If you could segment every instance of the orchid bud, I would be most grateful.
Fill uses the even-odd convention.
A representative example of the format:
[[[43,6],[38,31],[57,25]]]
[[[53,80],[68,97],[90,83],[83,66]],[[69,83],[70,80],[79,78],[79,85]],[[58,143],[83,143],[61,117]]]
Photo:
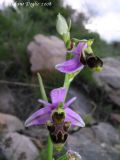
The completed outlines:
[[[58,33],[63,36],[63,34],[66,34],[69,30],[67,23],[64,17],[59,13],[57,17],[57,19],[56,28]]]
[[[57,31],[62,37],[63,41],[64,39],[65,44],[69,42],[70,40],[70,34],[69,29],[70,31],[70,25],[68,28],[68,25],[64,17],[59,13],[57,17],[56,27]]]

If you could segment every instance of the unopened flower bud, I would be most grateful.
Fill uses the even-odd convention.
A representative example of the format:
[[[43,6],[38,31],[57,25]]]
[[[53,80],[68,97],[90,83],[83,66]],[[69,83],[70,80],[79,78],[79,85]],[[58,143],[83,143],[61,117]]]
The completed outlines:
[[[64,17],[59,13],[57,17],[57,21],[56,26],[57,31],[62,37],[64,33],[65,35],[67,33],[69,29],[66,21]]]
[[[59,13],[57,17],[57,21],[56,26],[57,32],[61,35],[63,40],[64,40],[65,44],[67,44],[68,47],[69,45],[70,39],[70,35],[69,28],[66,21],[64,17]]]

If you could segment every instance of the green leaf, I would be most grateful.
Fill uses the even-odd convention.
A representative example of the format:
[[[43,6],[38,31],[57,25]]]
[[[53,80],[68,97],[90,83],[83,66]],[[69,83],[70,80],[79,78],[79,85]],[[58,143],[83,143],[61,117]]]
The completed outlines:
[[[39,82],[40,89],[41,95],[43,100],[48,101],[45,90],[43,83],[42,78],[40,74],[41,73],[37,73],[38,78]]]

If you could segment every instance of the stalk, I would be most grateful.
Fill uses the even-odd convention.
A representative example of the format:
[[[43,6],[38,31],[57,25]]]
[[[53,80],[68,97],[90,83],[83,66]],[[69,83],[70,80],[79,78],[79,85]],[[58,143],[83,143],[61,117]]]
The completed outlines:
[[[40,92],[43,100],[48,101],[48,100],[45,90],[41,75],[38,73],[37,74],[40,88]],[[47,150],[47,160],[53,160],[53,145],[51,141],[50,136],[48,136]]]

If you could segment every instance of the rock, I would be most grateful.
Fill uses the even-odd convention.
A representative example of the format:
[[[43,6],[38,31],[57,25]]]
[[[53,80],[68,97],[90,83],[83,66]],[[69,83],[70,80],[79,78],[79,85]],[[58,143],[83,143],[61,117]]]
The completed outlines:
[[[68,100],[73,97],[77,97],[76,101],[71,105],[71,108],[81,115],[82,116],[84,116],[92,111],[92,104],[89,98],[84,95],[79,89],[75,87],[71,87],[69,90]]]
[[[120,156],[120,149],[117,147],[116,147],[119,143],[120,145],[120,141],[118,141],[116,145],[112,145],[105,142],[101,141],[94,130],[95,129],[89,128],[82,128],[81,130],[71,135],[69,135],[68,140],[68,148],[77,152],[81,155],[82,159],[83,160],[115,160],[119,160]]]
[[[67,98],[68,100],[73,97],[77,97],[76,101],[72,104],[71,104],[70,108],[71,108],[75,111],[84,119],[85,123],[89,125],[90,123],[90,125],[96,123],[96,121],[93,117],[92,114],[95,106],[94,102],[89,99],[89,97],[88,97],[82,93],[82,91],[75,87],[71,87],[69,90],[68,96]]]
[[[2,149],[0,147],[0,160],[7,160],[6,156],[4,155]]]
[[[92,127],[92,128],[94,131],[98,139],[102,142],[103,142],[113,145],[118,143],[119,142],[120,144],[120,137],[115,128],[111,125],[107,123],[102,122],[97,125]]]
[[[65,54],[66,50],[63,41],[54,36],[51,36],[47,37],[43,35],[39,34],[34,37],[34,41],[30,42],[27,48],[28,53],[30,62],[31,64],[31,70],[34,74],[35,73],[38,71],[49,70],[47,71],[55,70],[55,65],[64,61],[65,61]]]
[[[48,131],[46,127],[45,128],[45,124],[44,126],[36,126],[30,127],[25,130],[24,129],[24,134],[32,138],[34,138],[38,139],[42,142],[45,142],[47,139],[48,135]]]
[[[12,94],[11,90],[7,87],[3,85],[0,85],[0,112],[4,113],[15,114],[14,106],[15,104],[15,100],[13,95]]]
[[[37,159],[39,155],[38,149],[35,146],[29,138],[23,135],[21,135],[17,133],[9,133],[4,136],[2,141],[1,146],[3,152],[6,156],[8,160],[37,160]]]
[[[111,116],[111,118],[119,122],[120,122],[120,114],[114,113],[112,113]]]
[[[46,127],[44,126],[46,125],[41,125],[43,126],[34,126],[26,128],[23,132],[22,130],[22,134],[23,134],[30,138],[34,143],[37,147],[37,148],[42,149],[45,144],[47,143],[48,135],[48,131]]]
[[[120,95],[120,73],[119,75],[120,67],[120,57],[116,58],[108,57],[110,58],[105,58],[103,59],[104,67],[102,72],[98,73],[94,73],[93,76],[95,79],[98,85],[102,87],[106,92],[111,101],[117,105],[120,106],[120,97],[119,99]]]
[[[24,129],[23,123],[16,117],[11,115],[0,113],[0,134],[2,134],[8,132],[12,132],[22,130]]]

